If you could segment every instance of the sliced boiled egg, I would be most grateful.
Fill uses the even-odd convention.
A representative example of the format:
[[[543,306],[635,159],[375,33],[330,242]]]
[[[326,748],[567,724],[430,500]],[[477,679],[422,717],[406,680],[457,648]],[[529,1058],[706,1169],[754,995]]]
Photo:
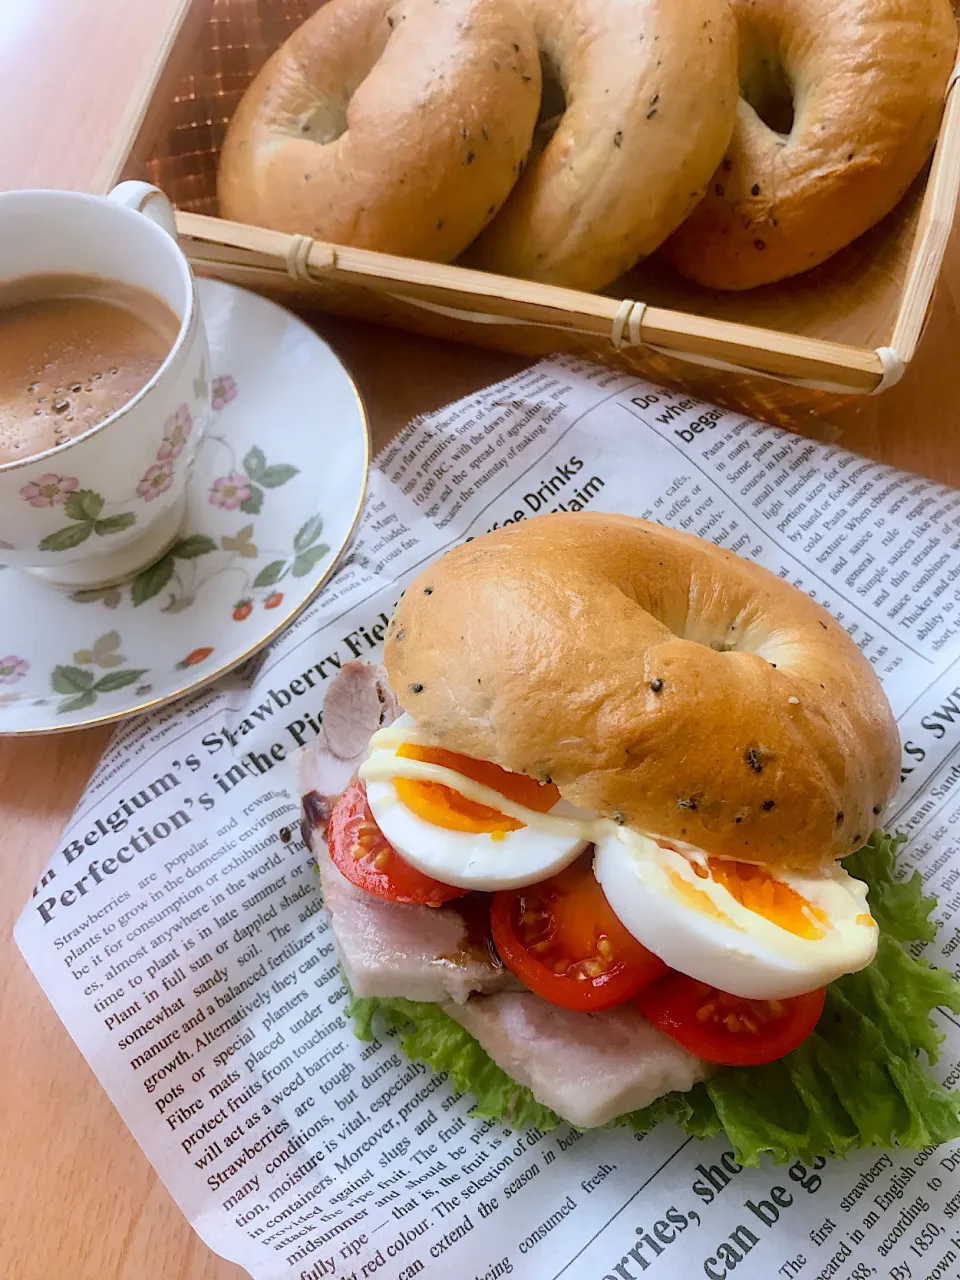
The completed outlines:
[[[448,884],[472,890],[489,891],[523,886],[549,877],[572,862],[589,843],[589,833],[578,810],[561,799],[557,787],[420,741],[412,718],[405,715],[373,737],[370,753],[358,771],[365,784],[370,809],[385,838],[405,860],[423,873]]]
[[[783,999],[822,987],[843,974],[858,971],[871,963],[877,949],[878,929],[868,910],[867,887],[837,865],[816,874],[771,869],[712,857],[689,847],[681,848],[625,828],[609,829],[597,842],[595,873],[611,906],[627,930],[672,968],[730,994],[753,999]]]

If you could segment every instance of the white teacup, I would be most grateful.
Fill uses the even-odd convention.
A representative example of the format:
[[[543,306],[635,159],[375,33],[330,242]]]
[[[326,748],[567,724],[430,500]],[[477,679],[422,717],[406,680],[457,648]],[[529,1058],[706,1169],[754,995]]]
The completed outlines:
[[[86,433],[39,454],[0,465],[0,562],[27,570],[52,583],[67,587],[94,587],[118,581],[161,555],[176,536],[184,513],[187,478],[210,414],[209,359],[196,288],[187,262],[177,244],[173,210],[163,193],[146,183],[125,182],[104,198],[65,191],[41,190],[0,193],[0,283],[34,275],[66,274],[98,277],[149,290],[167,304],[181,323],[176,340],[157,372],[131,400]]]

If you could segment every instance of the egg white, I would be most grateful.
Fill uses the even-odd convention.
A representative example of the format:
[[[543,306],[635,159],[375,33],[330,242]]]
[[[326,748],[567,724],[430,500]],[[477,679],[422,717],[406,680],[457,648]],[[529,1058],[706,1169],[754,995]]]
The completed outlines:
[[[371,744],[371,753],[358,772],[365,783],[368,803],[381,832],[399,854],[416,869],[442,882],[469,890],[490,891],[520,887],[548,878],[571,863],[590,843],[578,810],[561,799],[546,816],[499,796],[485,787],[441,767],[415,762],[418,772],[442,782],[462,794],[527,824],[516,830],[498,833],[477,833],[457,831],[431,824],[411,811],[398,796],[391,770],[400,776],[411,769],[411,761],[396,756],[396,750],[403,741],[417,740],[411,726],[397,722],[387,731],[381,731]]]
[[[876,952],[879,931],[869,914],[866,886],[837,865],[814,875],[783,870],[777,876],[826,915],[826,934],[818,939],[804,939],[741,904],[720,882],[696,875],[690,858],[707,863],[700,851],[677,852],[640,833],[619,827],[598,839],[594,870],[614,913],[631,933],[672,968],[733,995],[757,999],[783,999],[816,989],[847,973],[855,972],[870,964]],[[671,883],[670,872],[708,898],[724,919],[698,908]]]

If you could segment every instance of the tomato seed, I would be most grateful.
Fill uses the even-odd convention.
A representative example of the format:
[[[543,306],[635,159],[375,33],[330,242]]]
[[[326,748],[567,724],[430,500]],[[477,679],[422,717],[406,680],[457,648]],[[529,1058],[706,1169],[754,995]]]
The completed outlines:
[[[605,935],[599,935],[597,942],[597,949],[600,955],[606,960],[611,960],[613,953],[613,948],[611,943]]]

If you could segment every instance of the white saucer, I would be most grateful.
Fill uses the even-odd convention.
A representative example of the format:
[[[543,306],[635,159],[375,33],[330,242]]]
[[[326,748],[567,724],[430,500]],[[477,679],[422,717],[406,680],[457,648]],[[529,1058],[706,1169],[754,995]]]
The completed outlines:
[[[351,537],[361,511],[369,460],[369,434],[363,406],[353,382],[330,348],[298,318],[259,296],[221,282],[202,280],[198,285],[210,342],[214,415],[191,476],[182,535],[162,559],[122,586],[69,594],[12,568],[0,572],[0,734],[40,733],[99,724],[165,703],[235,667],[286,627],[314,597]]]

